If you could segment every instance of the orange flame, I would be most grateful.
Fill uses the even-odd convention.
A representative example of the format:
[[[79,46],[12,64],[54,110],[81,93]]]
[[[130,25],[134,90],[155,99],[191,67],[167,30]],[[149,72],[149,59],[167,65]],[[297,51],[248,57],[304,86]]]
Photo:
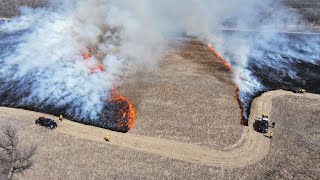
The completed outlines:
[[[84,60],[86,60],[90,58],[91,57],[89,53],[87,52],[82,52],[83,61]]]
[[[118,111],[117,116],[117,122],[118,128],[124,127],[128,127],[129,130],[133,127],[135,119],[136,114],[136,110],[135,109],[129,100],[129,99],[126,98],[118,94],[114,87],[113,87],[109,101],[115,102],[117,103],[126,102],[124,107]],[[127,121],[120,121],[123,119],[127,119]]]
[[[240,124],[244,124],[243,107],[242,108],[241,102],[238,95],[239,91],[239,89],[238,84],[235,84],[235,91],[234,98],[237,102],[239,107],[241,117]],[[222,58],[220,54],[216,51],[214,50],[213,46],[209,44],[208,47],[215,55],[221,62],[223,65],[231,71],[232,71],[232,67],[226,60]]]
[[[115,104],[125,104],[124,107],[117,112],[117,124],[118,128],[125,127],[127,127],[129,131],[132,127],[133,127],[135,119],[136,113],[135,109],[131,103],[128,99],[122,96],[117,93],[115,87],[113,87],[111,93],[111,95],[108,101],[115,102]],[[102,72],[100,71],[105,71],[105,70],[102,65],[101,65],[97,63],[97,64],[92,67],[90,67],[90,71],[93,73]],[[87,52],[82,52],[83,61],[84,60],[86,60],[90,58],[92,56]],[[126,103],[121,103],[124,102]],[[122,120],[124,119],[125,121]]]
[[[90,67],[90,71],[93,73],[102,72],[100,71],[104,71],[106,70],[102,67],[104,66],[99,65],[95,65],[97,66]]]
[[[223,59],[217,51],[215,51],[213,47],[211,47],[213,46],[209,44],[208,47],[215,55],[221,62],[223,65],[231,71],[232,71],[232,67],[227,61]]]

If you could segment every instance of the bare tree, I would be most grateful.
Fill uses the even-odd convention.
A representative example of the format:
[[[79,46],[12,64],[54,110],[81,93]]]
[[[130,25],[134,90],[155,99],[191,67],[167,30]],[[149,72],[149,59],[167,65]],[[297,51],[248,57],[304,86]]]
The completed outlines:
[[[31,159],[35,153],[37,148],[36,146],[30,146],[22,145],[19,140],[18,131],[13,125],[6,125],[2,127],[2,129],[0,143],[0,165],[3,167],[0,167],[2,172],[2,176],[3,176],[9,179],[12,179],[13,175],[17,173],[19,173],[23,174],[24,171],[30,168],[33,164],[33,160]]]

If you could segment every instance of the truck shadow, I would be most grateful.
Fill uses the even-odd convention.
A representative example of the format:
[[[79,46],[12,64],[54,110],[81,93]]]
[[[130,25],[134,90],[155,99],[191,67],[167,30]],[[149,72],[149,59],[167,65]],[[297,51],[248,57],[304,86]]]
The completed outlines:
[[[264,134],[263,136],[269,139],[271,139],[269,135],[268,134]]]
[[[256,121],[253,123],[253,127],[255,131],[259,132],[259,129],[260,119],[256,119],[258,118],[254,119]]]

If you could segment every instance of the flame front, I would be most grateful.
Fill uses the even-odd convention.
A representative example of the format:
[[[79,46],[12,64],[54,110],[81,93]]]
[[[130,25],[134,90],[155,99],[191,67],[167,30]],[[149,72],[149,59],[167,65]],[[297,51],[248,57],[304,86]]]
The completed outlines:
[[[221,62],[221,63],[231,71],[232,71],[232,67],[227,61],[222,58],[218,52],[214,50],[213,46],[209,44],[208,47],[215,55]]]
[[[136,110],[132,104],[128,99],[123,96],[119,95],[117,91],[116,90],[115,86],[113,86],[110,96],[106,103],[111,104],[117,108],[110,108],[114,111],[116,111],[115,122],[116,120],[116,127],[112,127],[111,129],[114,130],[126,132],[132,128],[134,124],[136,114]],[[91,73],[95,73],[105,71],[105,70],[102,65],[101,66],[98,62],[92,66],[89,67]],[[88,52],[82,52],[82,56],[83,60],[87,60],[92,57],[91,56]]]
[[[86,60],[90,58],[91,57],[89,53],[85,52],[82,52],[82,56],[83,60]]]
[[[114,87],[111,94],[111,95],[108,101],[112,102],[120,107],[120,108],[118,111],[116,116],[117,120],[117,128],[120,128],[127,127],[129,131],[132,127],[133,127],[135,119],[136,114],[136,110],[128,99],[118,94]]]
[[[245,121],[243,113],[243,107],[242,107],[240,99],[238,94],[239,92],[239,88],[238,84],[235,83],[235,90],[234,99],[237,101],[239,108],[241,116],[240,124],[242,124],[243,125]],[[233,71],[232,68],[232,66],[224,59],[223,59],[221,55],[216,51],[215,50],[212,45],[208,44],[208,47],[215,55],[221,62],[223,65],[231,71]]]

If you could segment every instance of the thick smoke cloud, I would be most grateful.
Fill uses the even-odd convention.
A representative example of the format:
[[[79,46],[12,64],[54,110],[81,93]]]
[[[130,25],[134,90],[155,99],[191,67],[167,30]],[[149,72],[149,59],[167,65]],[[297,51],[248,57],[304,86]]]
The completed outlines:
[[[217,0],[196,0],[176,1],[166,0],[158,1],[142,0],[138,1],[120,0],[72,0],[68,1],[52,0],[49,7],[35,9],[21,8],[22,15],[9,22],[0,25],[1,45],[0,56],[0,79],[1,83],[0,94],[3,105],[19,107],[37,107],[41,110],[48,109],[57,113],[62,111],[69,117],[76,120],[93,123],[101,121],[101,113],[113,85],[119,85],[123,79],[138,71],[147,71],[156,66],[161,58],[161,50],[166,47],[173,35],[185,34],[197,37],[205,43],[211,43],[233,67],[234,82],[238,83],[242,102],[246,102],[248,96],[265,89],[260,80],[254,77],[249,67],[250,60],[255,59],[258,65],[260,61],[270,61],[262,58],[260,49],[273,49],[271,41],[282,46],[277,53],[286,53],[291,56],[305,58],[303,54],[289,50],[290,40],[284,37],[280,38],[274,33],[268,33],[249,37],[243,34],[231,33],[226,33],[221,30],[228,28],[247,29],[270,31],[277,29],[285,29],[297,24],[303,28],[303,22],[300,17],[281,4],[274,0],[257,1],[253,0],[226,0],[222,2]],[[90,73],[90,67],[99,61],[105,68],[107,72]],[[89,51],[93,55],[87,62],[82,60],[81,53]],[[319,60],[319,56],[312,55],[315,47],[305,50],[310,53],[310,59],[315,61]],[[268,66],[279,66],[276,62]]]

